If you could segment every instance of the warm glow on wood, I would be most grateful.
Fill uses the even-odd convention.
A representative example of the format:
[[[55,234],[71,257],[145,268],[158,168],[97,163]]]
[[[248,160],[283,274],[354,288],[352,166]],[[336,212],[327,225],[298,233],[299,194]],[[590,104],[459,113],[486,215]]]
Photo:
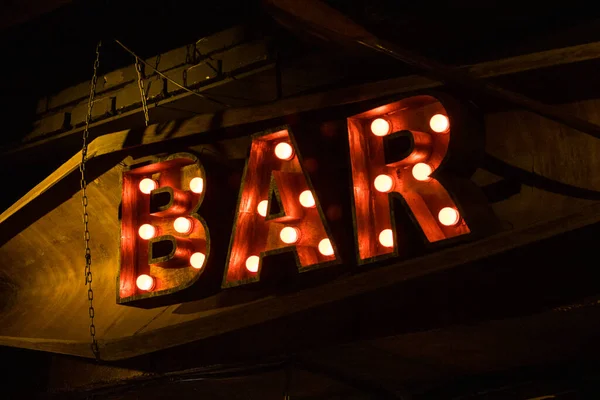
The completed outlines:
[[[190,258],[190,264],[193,268],[200,269],[203,267],[205,260],[205,254],[204,254],[200,252],[195,252]]]
[[[156,236],[156,228],[153,226],[149,224],[144,224],[139,228],[138,233],[141,238],[145,240],[148,240]]]
[[[377,176],[374,181],[374,185],[377,191],[384,193],[386,193],[390,192],[393,188],[394,184],[393,179],[389,175],[383,174],[378,176]]]
[[[149,178],[145,178],[140,181],[139,186],[140,191],[145,194],[149,194],[158,187],[158,183],[154,180]]]
[[[294,153],[293,149],[291,145],[285,142],[281,142],[275,146],[275,154],[279,159],[284,160],[290,160],[294,157]]]
[[[299,199],[301,205],[306,208],[312,208],[316,205],[314,197],[311,191],[309,190],[305,190],[300,194]]]
[[[434,132],[439,133],[446,133],[450,130],[449,129],[450,126],[448,117],[442,114],[435,114],[430,120],[430,127]]]
[[[412,170],[412,174],[415,179],[419,181],[426,181],[430,180],[430,176],[432,172],[432,170],[431,166],[425,163],[418,163],[413,166]]]
[[[200,177],[194,177],[190,182],[190,190],[195,193],[199,194],[203,192],[204,184],[204,180]]]
[[[144,274],[142,274],[136,279],[136,283],[137,287],[141,290],[147,291],[152,290],[155,284],[154,278],[148,275]]]
[[[390,131],[390,125],[388,121],[382,118],[377,118],[372,122],[370,127],[372,132],[375,136],[386,136]]]
[[[253,256],[248,257],[245,264],[247,270],[251,272],[255,273],[258,271],[260,258],[257,256],[253,255]]]
[[[174,221],[173,226],[174,228],[178,233],[187,234],[191,232],[193,227],[192,221],[188,218],[184,217],[179,217]]]
[[[391,229],[386,229],[382,231],[381,231],[379,235],[379,240],[380,244],[384,246],[389,248],[394,247],[394,242],[393,233]]]
[[[438,214],[438,219],[442,225],[448,226],[452,226],[457,224],[460,220],[460,215],[457,209],[450,207],[445,207],[440,210]]]
[[[331,243],[329,239],[325,238],[326,239],[323,239],[319,242],[318,247],[320,253],[326,256],[330,256],[334,254],[334,251]]]
[[[268,200],[263,200],[258,204],[257,209],[258,214],[266,218],[268,206]]]
[[[299,230],[297,228],[291,227],[284,227],[280,232],[280,237],[281,241],[287,244],[291,244],[295,243],[299,240],[300,234]]]

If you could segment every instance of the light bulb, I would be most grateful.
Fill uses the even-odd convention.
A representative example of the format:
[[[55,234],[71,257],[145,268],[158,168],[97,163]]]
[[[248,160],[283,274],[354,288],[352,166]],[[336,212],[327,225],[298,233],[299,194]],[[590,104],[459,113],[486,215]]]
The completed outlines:
[[[394,182],[391,176],[385,174],[381,174],[376,177],[374,181],[374,185],[377,191],[384,193],[387,193],[391,191],[394,185]]]
[[[174,228],[178,233],[187,234],[191,232],[193,227],[192,221],[188,218],[184,217],[179,217],[174,221],[173,226]]]
[[[190,264],[193,268],[200,269],[203,267],[205,259],[205,254],[204,254],[200,252],[196,252],[191,255],[190,260]]]
[[[460,220],[460,215],[457,209],[452,207],[444,207],[439,211],[438,215],[438,219],[442,225],[448,226],[452,226],[457,224]]]
[[[152,225],[148,224],[144,224],[142,225],[141,225],[138,231],[139,236],[144,240],[148,240],[156,236],[156,228]]]
[[[325,238],[320,241],[318,245],[318,249],[321,254],[326,256],[330,256],[334,254],[334,251],[330,241],[328,238]]]
[[[258,214],[266,218],[268,206],[268,200],[263,200],[261,201],[260,201],[257,207],[257,210]]]
[[[254,273],[258,271],[260,258],[258,256],[254,255],[249,257],[248,257],[245,264],[248,271],[252,272]]]
[[[301,193],[299,197],[299,201],[302,206],[306,208],[312,208],[316,205],[314,197],[311,191],[310,190],[306,190],[302,192]]]
[[[280,232],[280,237],[281,241],[287,244],[292,244],[298,242],[298,241],[300,237],[300,232],[297,228],[287,226],[289,227],[284,227]]]
[[[189,185],[192,192],[199,194],[203,192],[204,184],[204,180],[200,177],[196,177],[191,180]]]
[[[278,143],[275,148],[275,154],[279,159],[284,160],[291,160],[294,156],[294,152],[292,147],[289,143],[284,142]]]
[[[138,276],[136,280],[136,284],[139,289],[145,291],[149,291],[153,289],[155,284],[155,282],[154,278],[148,275],[144,274]]]
[[[145,178],[140,181],[139,186],[140,191],[145,194],[149,194],[158,187],[158,183],[154,180],[149,178]]]
[[[371,124],[371,129],[372,133],[376,136],[386,136],[390,131],[390,125],[388,121],[382,118],[376,118]]]
[[[419,181],[426,181],[430,180],[430,174],[432,173],[432,169],[430,165],[425,163],[418,163],[413,166],[412,170],[412,174],[415,179]]]
[[[385,229],[380,232],[379,237],[379,242],[380,242],[382,246],[390,248],[395,246],[394,245],[393,233],[391,229]]]
[[[437,114],[430,118],[430,126],[433,131],[437,133],[445,133],[449,131],[450,126],[448,117],[442,114]]]

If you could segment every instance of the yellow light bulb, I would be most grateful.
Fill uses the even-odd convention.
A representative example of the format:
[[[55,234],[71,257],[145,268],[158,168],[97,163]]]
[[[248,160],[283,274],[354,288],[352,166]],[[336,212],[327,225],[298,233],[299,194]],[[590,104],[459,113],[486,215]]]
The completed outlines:
[[[156,228],[152,225],[148,224],[144,224],[142,225],[141,225],[138,231],[139,236],[144,240],[148,240],[156,236]]]
[[[329,239],[325,238],[320,241],[318,245],[318,249],[321,254],[326,256],[330,256],[334,254],[334,251],[331,243]]]
[[[412,174],[415,179],[419,181],[428,181],[431,179],[430,176],[431,172],[432,174],[432,169],[430,165],[425,163],[418,163],[413,166],[412,170]]]
[[[442,225],[448,226],[452,226],[457,224],[460,220],[460,215],[457,209],[452,207],[444,207],[439,211],[438,215],[438,219]]]
[[[377,176],[374,181],[374,185],[377,191],[384,193],[388,193],[389,192],[393,189],[394,183],[394,182],[391,176],[384,174],[380,174],[382,175]]]
[[[275,148],[275,154],[279,159],[284,160],[291,160],[294,156],[294,152],[292,147],[289,143],[284,142],[278,143]]]
[[[388,121],[382,118],[378,118],[374,120],[373,121],[370,126],[372,133],[376,136],[386,136],[390,131],[390,125]]]
[[[394,242],[393,233],[391,229],[385,229],[379,233],[379,242],[380,242],[382,246],[390,248],[394,247]]]
[[[298,242],[298,241],[300,237],[300,232],[297,228],[293,227],[284,227],[280,232],[280,237],[281,241],[287,244],[292,244]]]
[[[205,258],[205,254],[204,254],[200,252],[196,252],[191,255],[190,260],[190,264],[193,268],[200,269],[204,266]]]
[[[154,180],[149,178],[145,178],[140,181],[139,186],[140,191],[145,194],[149,194],[158,187],[158,183]]]
[[[155,284],[155,282],[154,278],[148,275],[144,274],[138,276],[136,280],[136,284],[139,289],[145,291],[149,291],[153,289]]]
[[[193,227],[192,221],[188,218],[184,217],[179,217],[174,221],[173,226],[174,228],[178,233],[187,234],[191,232]]]
[[[442,114],[437,114],[430,118],[430,127],[434,132],[439,133],[446,133],[449,131],[450,125],[448,117]]]
[[[252,272],[254,273],[258,271],[260,258],[258,256],[254,255],[249,257],[248,257],[245,264],[248,271]]]
[[[268,200],[263,200],[261,201],[260,201],[257,207],[257,210],[258,214],[266,218],[268,206]]]
[[[302,206],[306,208],[312,208],[316,205],[314,197],[311,191],[309,190],[304,190],[299,196],[299,201]]]
[[[200,177],[194,177],[190,182],[190,190],[195,193],[199,194],[203,192],[204,184],[204,180]]]

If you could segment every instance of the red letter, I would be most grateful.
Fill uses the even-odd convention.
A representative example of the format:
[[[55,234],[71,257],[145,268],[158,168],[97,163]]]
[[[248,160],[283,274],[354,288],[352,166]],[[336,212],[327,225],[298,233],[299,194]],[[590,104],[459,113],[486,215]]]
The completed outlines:
[[[469,233],[469,227],[462,217],[461,211],[448,192],[436,178],[436,170],[445,160],[452,137],[453,120],[439,101],[429,96],[415,96],[348,118],[349,139],[354,189],[353,193],[357,243],[361,262],[381,256],[401,253],[403,249],[398,249],[397,235],[403,235],[402,231],[396,229],[390,206],[390,194],[401,196],[429,242],[435,242]]]
[[[222,287],[235,286],[245,283],[259,280],[263,256],[287,250],[296,252],[297,266],[301,272],[310,267],[322,266],[336,260],[334,245],[330,239],[318,200],[302,167],[291,133],[285,128],[272,133],[264,134],[253,139],[249,158],[246,165],[238,202],[238,210],[231,242],[227,268]]]
[[[123,173],[122,215],[121,228],[121,262],[118,283],[119,287],[117,299],[118,303],[126,303],[142,299],[173,293],[188,287],[196,281],[202,273],[209,254],[208,237],[208,230],[202,218],[196,213],[202,203],[206,187],[206,177],[203,169],[197,158],[190,153],[176,154],[151,164],[132,168]]]

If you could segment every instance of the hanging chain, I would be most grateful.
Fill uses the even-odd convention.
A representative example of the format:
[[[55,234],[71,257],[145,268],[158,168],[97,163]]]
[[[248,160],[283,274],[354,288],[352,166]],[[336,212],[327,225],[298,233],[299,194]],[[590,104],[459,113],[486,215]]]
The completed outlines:
[[[139,58],[136,57],[135,65],[138,78],[138,85],[142,102],[142,106],[144,114],[145,121],[145,125],[148,126],[149,124],[149,116],[147,104],[146,94],[144,88],[144,84],[142,80],[142,65],[139,61]]]
[[[87,209],[88,203],[87,191],[86,168],[88,145],[89,127],[92,117],[92,112],[97,83],[101,40],[96,47],[96,56],[93,68],[93,76],[90,85],[90,92],[88,102],[88,109],[83,134],[82,157],[80,166],[82,198],[84,231],[85,251],[85,282],[88,289],[87,291],[89,304],[88,310],[90,321],[89,329],[91,338],[91,348],[96,359],[99,359],[99,349],[96,337],[96,330],[94,322],[95,312],[93,305],[92,275],[91,266],[92,262],[90,245],[89,216]]]

